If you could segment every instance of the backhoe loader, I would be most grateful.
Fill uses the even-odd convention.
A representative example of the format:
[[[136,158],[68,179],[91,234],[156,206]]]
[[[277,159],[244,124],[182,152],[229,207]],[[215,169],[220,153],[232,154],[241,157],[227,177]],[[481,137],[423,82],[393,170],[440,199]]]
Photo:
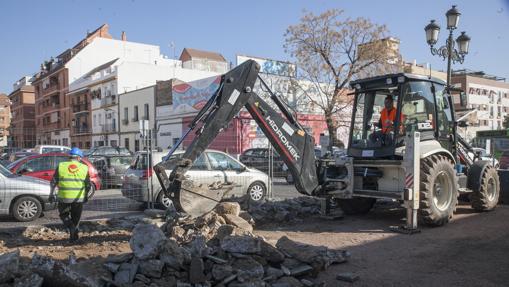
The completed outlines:
[[[435,78],[403,73],[380,76],[350,82],[354,98],[347,154],[315,159],[313,138],[298,121],[286,103],[271,91],[259,75],[260,66],[255,61],[247,61],[221,76],[220,86],[190,124],[188,129],[165,158],[169,158],[187,136],[193,131],[196,135],[182,157],[176,162],[165,160],[155,166],[154,170],[166,195],[173,201],[177,210],[198,216],[213,209],[216,205],[231,188],[227,182],[212,187],[195,184],[184,175],[200,155],[243,108],[248,111],[287,166],[298,192],[305,195],[324,198],[327,206],[334,204],[348,214],[367,213],[378,199],[399,200],[407,210],[407,229],[416,229],[418,221],[430,225],[438,226],[447,223],[454,214],[460,193],[468,193],[473,208],[478,211],[492,210],[497,205],[500,187],[497,171],[490,162],[481,160],[467,143],[458,135],[453,102],[447,86],[443,81]],[[393,101],[397,116],[390,127],[382,129],[379,124],[385,99],[390,96]],[[265,87],[275,105],[270,105],[254,91],[253,87],[257,81]]]

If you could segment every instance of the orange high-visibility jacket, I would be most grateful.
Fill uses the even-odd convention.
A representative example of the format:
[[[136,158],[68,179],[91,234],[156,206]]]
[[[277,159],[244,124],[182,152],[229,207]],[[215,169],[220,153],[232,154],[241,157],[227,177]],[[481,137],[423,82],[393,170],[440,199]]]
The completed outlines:
[[[381,111],[381,119],[380,117],[382,132],[383,134],[390,132],[393,128],[394,122],[396,119],[396,110],[397,109],[393,108],[389,111],[385,108]]]

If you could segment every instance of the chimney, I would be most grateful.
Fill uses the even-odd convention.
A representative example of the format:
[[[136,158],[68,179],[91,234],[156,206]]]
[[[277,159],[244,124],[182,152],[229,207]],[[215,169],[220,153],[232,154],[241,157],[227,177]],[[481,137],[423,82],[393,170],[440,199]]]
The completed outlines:
[[[127,39],[125,31],[122,31],[121,38],[122,41],[127,41]]]

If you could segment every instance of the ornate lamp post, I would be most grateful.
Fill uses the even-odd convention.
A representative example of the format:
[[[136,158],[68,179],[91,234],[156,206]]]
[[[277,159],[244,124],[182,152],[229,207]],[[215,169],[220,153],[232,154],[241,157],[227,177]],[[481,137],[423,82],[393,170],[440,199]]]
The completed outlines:
[[[453,36],[453,32],[457,27],[461,13],[457,10],[454,4],[451,9],[448,10],[446,14],[447,22],[447,28],[449,31],[449,35],[445,45],[438,48],[434,47],[438,40],[440,27],[433,19],[425,28],[427,42],[430,46],[432,55],[439,55],[444,61],[446,58],[448,63],[447,68],[447,85],[450,87],[452,70],[451,69],[451,63],[457,63],[455,62],[463,63],[465,55],[468,53],[470,38],[464,31],[456,40],[456,44],[454,43]]]

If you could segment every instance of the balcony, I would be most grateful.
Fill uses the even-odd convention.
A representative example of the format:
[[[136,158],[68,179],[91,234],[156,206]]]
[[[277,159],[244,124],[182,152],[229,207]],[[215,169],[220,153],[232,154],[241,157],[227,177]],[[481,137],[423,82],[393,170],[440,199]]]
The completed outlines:
[[[87,127],[73,127],[73,133],[74,135],[89,134],[91,133],[91,129]]]
[[[101,126],[102,130],[102,133],[112,133],[117,132],[116,125],[117,124],[106,124]]]
[[[59,91],[59,87],[58,82],[57,84],[53,84],[48,86],[47,87],[42,89],[42,91],[41,95],[44,96],[45,96],[52,93]]]
[[[86,112],[90,111],[89,110],[89,106],[88,103],[80,103],[72,105],[73,113]]]
[[[108,96],[102,99],[101,100],[101,108],[107,107],[110,106],[115,105],[117,104],[116,97],[115,95],[111,95],[113,96]]]

